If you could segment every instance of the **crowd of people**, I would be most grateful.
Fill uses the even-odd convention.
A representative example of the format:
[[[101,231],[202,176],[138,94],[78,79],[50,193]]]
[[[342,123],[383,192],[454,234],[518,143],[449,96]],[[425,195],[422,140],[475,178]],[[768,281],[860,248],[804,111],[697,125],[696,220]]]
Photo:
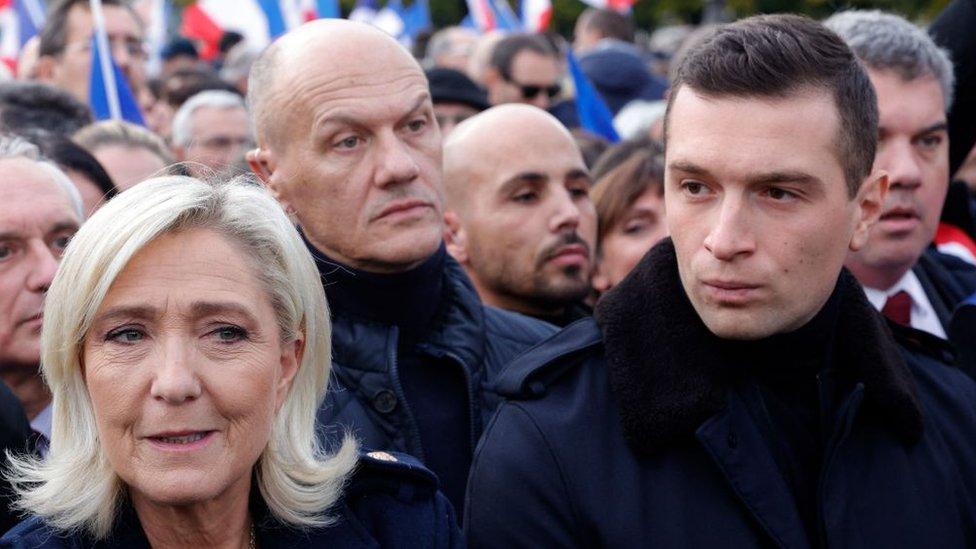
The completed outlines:
[[[477,33],[459,26],[438,30],[414,53],[375,27],[340,19],[308,21],[255,52],[238,33],[225,33],[217,59],[202,61],[193,42],[178,38],[165,47],[160,73],[148,75],[144,21],[125,0],[102,0],[104,31],[146,124],[94,119],[89,104],[94,19],[88,0],[54,0],[37,40],[25,46],[13,80],[0,83],[0,444],[4,451],[0,499],[2,547],[976,547],[976,34],[976,1],[954,0],[927,29],[890,12],[850,10],[819,21],[796,15],[760,15],[721,25],[674,29],[643,44],[627,14],[589,7],[577,21],[572,43],[551,34]],[[613,116],[617,143],[584,129],[564,55],[569,48]]]

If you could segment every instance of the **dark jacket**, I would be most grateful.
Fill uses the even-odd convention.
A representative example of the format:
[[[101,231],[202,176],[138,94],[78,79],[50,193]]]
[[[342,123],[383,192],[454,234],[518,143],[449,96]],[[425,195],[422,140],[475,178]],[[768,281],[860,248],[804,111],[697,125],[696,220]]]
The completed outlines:
[[[397,357],[399,330],[396,326],[351,317],[334,308],[332,337],[334,383],[318,416],[319,424],[330,427],[322,430],[326,438],[335,437],[338,428],[351,428],[365,448],[404,452],[426,460],[419,431],[400,382]],[[443,271],[443,301],[430,329],[426,331],[420,350],[432,363],[457,368],[466,380],[470,422],[469,439],[471,454],[480,436],[485,422],[499,401],[489,389],[490,384],[506,364],[521,352],[556,332],[554,326],[518,314],[484,306],[462,268],[448,256]]]
[[[955,364],[976,380],[976,319],[970,314],[964,314],[958,311],[961,303],[976,293],[976,267],[956,257],[928,248],[913,268],[956,352]]]
[[[443,495],[438,492],[436,477],[413,458],[403,455],[377,457],[364,455],[345,490],[343,497],[330,512],[338,521],[329,527],[300,530],[284,526],[270,516],[258,497],[252,496],[252,514],[254,519],[257,546],[263,549],[307,547],[338,548],[403,548],[423,547],[451,549],[463,547],[452,508]],[[149,544],[131,506],[125,506],[109,537],[98,543],[83,533],[66,533],[53,528],[35,516],[24,521],[0,539],[0,547],[40,549],[83,548],[148,548]]]
[[[677,276],[673,247],[667,240],[647,254],[635,271],[597,305],[596,320],[582,320],[515,360],[499,381],[499,391],[508,398],[495,414],[475,455],[466,506],[465,526],[471,547],[811,547],[794,497],[762,433],[765,428],[746,404],[755,388],[735,375],[685,296]],[[843,299],[836,325],[834,361],[850,376],[849,389],[838,392],[815,495],[820,539],[828,547],[976,547],[976,386],[970,378],[937,360],[942,353],[901,347],[848,272],[837,283]]]
[[[5,457],[6,453],[21,454],[31,450],[31,428],[20,401],[4,383],[0,381],[0,459],[5,467],[7,461]],[[0,480],[0,535],[18,523],[19,519],[16,512],[13,508],[13,495],[10,483],[5,478]]]

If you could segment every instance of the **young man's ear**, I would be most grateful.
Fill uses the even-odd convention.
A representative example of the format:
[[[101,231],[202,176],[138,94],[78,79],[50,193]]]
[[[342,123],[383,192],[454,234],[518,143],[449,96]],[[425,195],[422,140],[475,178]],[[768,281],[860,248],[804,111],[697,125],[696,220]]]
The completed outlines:
[[[447,250],[455,260],[462,265],[466,265],[469,259],[466,248],[466,233],[461,225],[459,216],[453,210],[447,210],[444,214],[445,227],[444,232],[444,238]]]
[[[856,196],[857,216],[856,222],[849,246],[850,251],[858,251],[867,243],[870,230],[880,217],[889,186],[888,175],[882,169],[872,172],[864,181]]]
[[[49,55],[45,55],[38,58],[34,67],[34,79],[42,82],[49,83],[54,80],[57,66],[57,59],[54,57]]]

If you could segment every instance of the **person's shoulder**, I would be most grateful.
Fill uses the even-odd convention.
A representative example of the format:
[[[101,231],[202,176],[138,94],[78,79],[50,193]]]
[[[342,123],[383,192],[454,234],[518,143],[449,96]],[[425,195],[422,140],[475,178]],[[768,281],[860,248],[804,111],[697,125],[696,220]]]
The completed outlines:
[[[928,266],[928,270],[940,270],[947,274],[956,278],[960,278],[964,281],[971,284],[976,284],[976,266],[956,256],[941,252],[934,248],[927,248],[921,257],[919,262],[924,268]]]
[[[346,487],[344,497],[344,506],[360,525],[382,546],[397,547],[411,545],[430,547],[458,547],[462,544],[453,507],[439,490],[437,477],[418,460],[406,454],[383,451],[375,451],[361,455],[358,465]]]
[[[66,535],[48,524],[42,519],[35,516],[31,516],[19,523],[0,538],[0,548],[24,548],[53,549],[81,547],[80,539],[76,536]]]
[[[559,328],[546,322],[516,312],[504,310],[492,306],[484,305],[485,332],[495,338],[499,337],[528,346],[533,345],[557,332]]]
[[[493,389],[502,397],[511,400],[533,400],[538,399],[550,392],[555,386],[566,383],[576,385],[575,379],[585,372],[587,365],[604,361],[602,332],[593,317],[586,317],[571,324],[528,349],[514,359],[495,380]]]
[[[350,479],[346,491],[347,497],[358,497],[364,494],[371,495],[386,494],[396,498],[406,498],[411,501],[433,497],[438,488],[438,480],[435,474],[414,457],[403,453],[384,451],[371,451],[361,454],[358,465]],[[403,488],[410,487],[409,491]]]

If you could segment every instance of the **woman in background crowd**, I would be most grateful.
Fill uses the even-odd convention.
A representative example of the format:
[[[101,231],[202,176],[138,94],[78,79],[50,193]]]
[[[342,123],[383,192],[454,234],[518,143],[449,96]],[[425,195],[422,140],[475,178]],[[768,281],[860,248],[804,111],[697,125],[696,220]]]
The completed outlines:
[[[596,182],[590,193],[598,215],[597,256],[597,268],[593,278],[593,288],[599,294],[604,293],[622,280],[652,246],[667,236],[663,191],[663,148],[654,141],[646,139],[618,144],[606,152],[594,168],[593,175]]]

